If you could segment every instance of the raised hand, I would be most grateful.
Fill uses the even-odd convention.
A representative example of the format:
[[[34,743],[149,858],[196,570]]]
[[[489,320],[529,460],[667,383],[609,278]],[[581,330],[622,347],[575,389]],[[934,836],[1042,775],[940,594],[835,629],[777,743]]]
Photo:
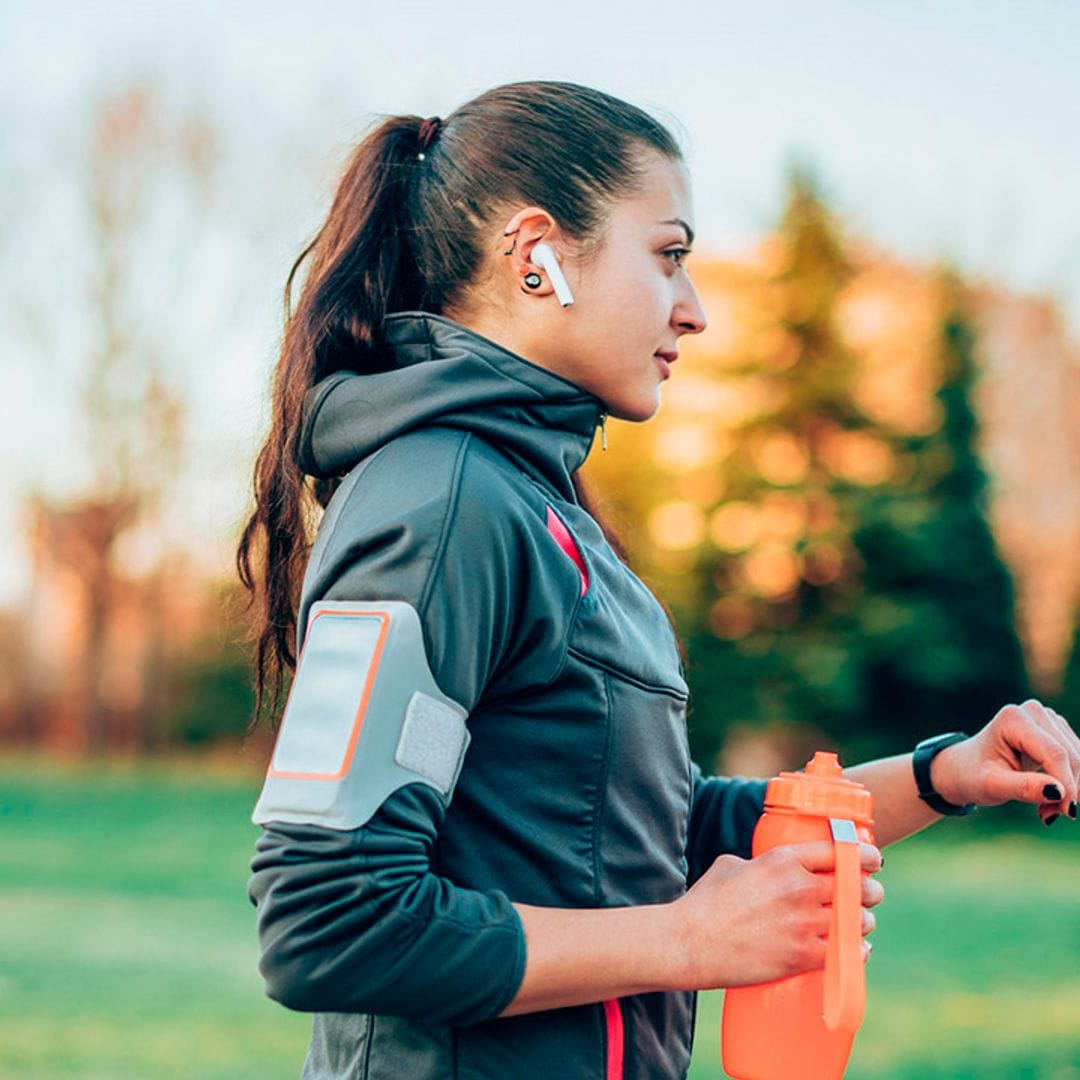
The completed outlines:
[[[1080,739],[1065,718],[1032,698],[1021,705],[1005,705],[983,729],[971,738],[941,751],[932,762],[931,775],[935,789],[950,802],[994,806],[1013,800],[1034,804],[1045,823],[1050,824],[1062,813],[1075,820],[1080,789]]]

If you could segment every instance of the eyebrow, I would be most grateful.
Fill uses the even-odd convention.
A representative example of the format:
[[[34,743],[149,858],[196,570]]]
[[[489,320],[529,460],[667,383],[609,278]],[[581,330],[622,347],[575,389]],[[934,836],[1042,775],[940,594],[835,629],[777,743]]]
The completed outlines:
[[[678,225],[685,229],[687,236],[687,243],[691,246],[694,242],[694,232],[690,225],[680,218],[661,220],[658,224],[669,225]]]

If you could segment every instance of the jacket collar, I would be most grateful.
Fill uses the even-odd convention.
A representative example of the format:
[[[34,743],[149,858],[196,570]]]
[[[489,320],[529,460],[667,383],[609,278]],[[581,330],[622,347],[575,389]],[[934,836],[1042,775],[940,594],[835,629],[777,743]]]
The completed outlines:
[[[570,475],[586,461],[604,403],[575,384],[446,317],[418,310],[388,314],[383,325],[386,371],[362,375],[340,370],[328,376],[309,390],[301,413],[300,464],[305,473],[318,477],[340,476],[395,437],[417,428],[434,425],[469,431],[502,449],[520,468],[570,501],[575,501]]]

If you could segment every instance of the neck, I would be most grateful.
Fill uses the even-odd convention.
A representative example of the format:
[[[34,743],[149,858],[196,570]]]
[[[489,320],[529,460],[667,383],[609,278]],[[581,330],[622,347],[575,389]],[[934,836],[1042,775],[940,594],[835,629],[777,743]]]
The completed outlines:
[[[534,303],[516,306],[510,319],[503,313],[490,310],[444,309],[443,315],[470,330],[485,337],[526,360],[576,384],[575,374],[559,362],[561,349],[552,345],[565,339],[567,313],[560,307],[555,310]],[[545,313],[539,317],[536,310],[545,307]]]

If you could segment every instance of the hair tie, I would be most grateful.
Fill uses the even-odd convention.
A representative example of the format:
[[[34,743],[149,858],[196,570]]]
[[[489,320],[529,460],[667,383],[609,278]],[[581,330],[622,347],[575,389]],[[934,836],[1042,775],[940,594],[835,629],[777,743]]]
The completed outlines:
[[[441,130],[442,122],[441,117],[433,116],[422,121],[418,133],[418,144],[420,151],[418,157],[423,160],[425,152]]]

